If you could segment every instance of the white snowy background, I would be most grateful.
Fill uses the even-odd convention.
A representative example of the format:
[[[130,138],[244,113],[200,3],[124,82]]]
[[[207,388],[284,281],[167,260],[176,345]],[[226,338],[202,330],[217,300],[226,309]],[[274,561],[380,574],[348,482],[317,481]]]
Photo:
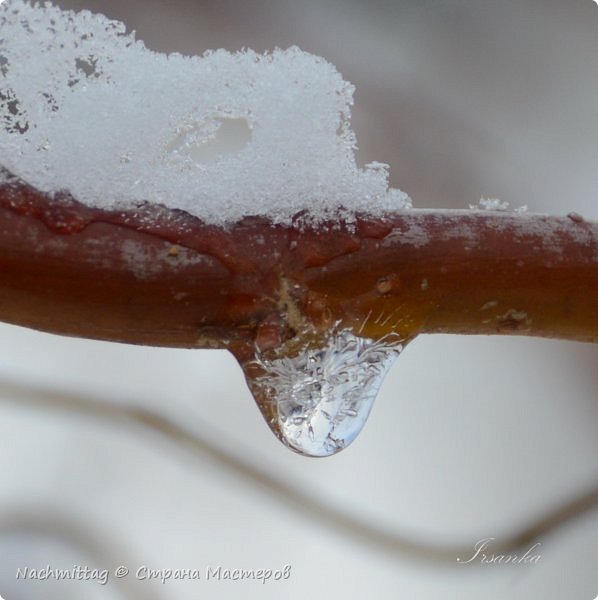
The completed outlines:
[[[331,515],[345,515],[397,538],[472,550],[475,541],[492,536],[499,541],[595,486],[598,479],[598,348],[590,345],[523,338],[435,336],[418,338],[402,355],[388,377],[364,432],[349,449],[330,459],[310,460],[286,451],[267,429],[231,356],[219,351],[182,351],[141,348],[57,337],[5,325],[0,328],[0,594],[7,600],[128,598],[194,600],[198,598],[356,598],[368,595],[381,599],[594,599],[598,593],[598,513],[595,508],[537,540],[541,559],[536,565],[467,567],[457,564],[458,554],[443,563],[414,554]],[[140,1],[63,0],[60,6],[91,9],[125,21],[151,49],[195,54],[212,47],[268,49],[296,44],[333,62],[357,89],[353,123],[359,142],[359,160],[389,162],[392,182],[412,196],[415,206],[463,208],[485,196],[529,206],[530,211],[562,215],[572,211],[598,220],[598,8],[593,0],[374,0]],[[153,409],[197,434],[205,444],[186,450],[143,428],[50,408],[50,399],[22,389],[31,387]],[[274,582],[210,581],[155,583],[133,581],[136,568],[280,568],[291,564],[290,580]],[[15,581],[16,567],[49,565],[64,568],[83,564],[107,569],[126,564],[133,575],[107,584]],[[259,479],[247,466],[269,476]]]

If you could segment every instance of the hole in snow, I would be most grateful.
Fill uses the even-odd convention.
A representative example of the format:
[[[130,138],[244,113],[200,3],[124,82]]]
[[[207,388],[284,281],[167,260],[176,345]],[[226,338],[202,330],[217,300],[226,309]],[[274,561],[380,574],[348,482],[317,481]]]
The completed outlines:
[[[80,58],[75,59],[75,65],[77,70],[82,72],[88,78],[94,75],[99,77],[99,73],[97,69],[97,58],[90,56],[86,59]]]
[[[8,72],[8,60],[5,56],[0,54],[0,76],[6,76]]]
[[[0,90],[0,122],[8,133],[14,133],[23,134],[27,132],[29,128],[29,124],[25,115],[21,108],[19,99],[15,97],[13,90],[10,89],[6,90]]]
[[[168,144],[167,148],[170,152],[189,157],[198,162],[208,162],[213,161],[223,156],[235,154],[244,148],[251,139],[251,129],[246,118],[237,118],[219,117],[211,121],[184,129]]]

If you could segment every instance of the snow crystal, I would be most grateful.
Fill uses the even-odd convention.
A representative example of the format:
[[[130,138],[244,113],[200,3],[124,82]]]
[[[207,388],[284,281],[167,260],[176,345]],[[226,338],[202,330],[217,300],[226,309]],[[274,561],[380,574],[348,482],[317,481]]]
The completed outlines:
[[[0,165],[47,193],[67,189],[77,200],[96,207],[130,206],[145,200],[188,211],[210,223],[227,224],[247,215],[264,215],[285,224],[298,212],[305,211],[315,220],[340,216],[350,219],[355,212],[380,213],[410,206],[403,192],[388,189],[388,166],[376,162],[359,169],[354,154],[356,139],[349,125],[353,88],[328,61],[293,47],[261,55],[249,50],[237,53],[218,50],[196,57],[151,52],[120,23],[89,12],[63,11],[49,3],[39,6],[20,0],[8,0],[0,5]]]
[[[512,211],[516,213],[525,213],[528,209],[527,205],[523,205],[517,208],[511,209],[510,207],[510,203],[496,198],[481,198],[477,205],[470,204],[469,207],[472,210],[501,211]]]

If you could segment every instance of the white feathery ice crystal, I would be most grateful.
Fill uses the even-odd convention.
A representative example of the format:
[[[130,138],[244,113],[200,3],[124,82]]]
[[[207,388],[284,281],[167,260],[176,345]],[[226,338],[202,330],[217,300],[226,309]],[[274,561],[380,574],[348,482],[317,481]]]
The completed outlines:
[[[472,204],[468,205],[470,209],[476,211],[487,211],[512,212],[521,214],[527,212],[528,208],[526,204],[516,208],[511,208],[509,202],[494,198],[482,198],[479,201],[477,205]]]
[[[350,220],[356,212],[379,214],[411,205],[404,193],[388,188],[388,166],[377,162],[359,169],[354,156],[356,140],[349,123],[354,87],[343,80],[333,65],[296,47],[260,55],[250,50],[234,53],[223,50],[210,51],[199,57],[157,53],[147,49],[123,24],[89,12],[63,11],[47,2],[42,5],[20,0],[7,0],[0,5],[0,165],[48,194],[65,189],[81,202],[98,207],[130,206],[146,200],[185,210],[213,224],[228,224],[248,215],[264,215],[279,223],[288,223],[293,215],[305,210],[314,221],[340,215]]]

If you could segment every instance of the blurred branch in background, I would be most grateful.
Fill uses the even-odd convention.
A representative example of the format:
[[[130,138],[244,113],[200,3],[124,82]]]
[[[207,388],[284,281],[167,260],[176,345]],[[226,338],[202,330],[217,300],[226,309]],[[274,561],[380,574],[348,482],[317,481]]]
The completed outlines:
[[[118,565],[114,563],[115,557],[115,548],[119,551],[119,563],[134,564],[133,557],[126,552],[126,546],[121,539],[116,539],[115,532],[111,530],[110,535],[91,528],[88,521],[80,522],[74,514],[49,509],[46,505],[40,506],[30,504],[28,508],[8,509],[4,506],[0,511],[0,538],[19,538],[25,536],[32,537],[38,541],[44,538],[54,541],[62,542],[75,551],[80,558],[88,560],[91,570],[95,564],[101,570],[108,569],[112,574]],[[146,600],[159,600],[162,596],[154,591],[151,586],[144,586],[142,594],[136,587],[135,579],[113,577],[108,580],[116,589],[117,595],[125,600],[141,599]]]
[[[145,441],[150,436],[156,436],[172,448],[185,451],[201,463],[208,460],[276,500],[286,509],[291,509],[305,518],[319,523],[333,532],[357,543],[398,559],[433,565],[454,565],[458,556],[470,556],[474,544],[469,540],[450,545],[437,545],[391,532],[372,515],[368,518],[359,518],[300,489],[264,467],[257,467],[248,460],[225,449],[236,445],[220,438],[217,443],[155,412],[131,406],[117,404],[107,399],[87,397],[48,388],[37,388],[17,381],[3,380],[0,384],[0,401],[43,411],[57,411],[66,414],[103,421],[106,425],[127,427]],[[526,525],[516,532],[496,541],[492,549],[495,555],[516,553],[539,539],[543,539],[598,507],[598,484]],[[71,539],[95,556],[100,554],[93,539],[73,524],[63,529],[60,520],[32,519],[27,515],[13,521],[4,517],[4,528],[64,532],[59,534]],[[106,559],[106,563],[110,563],[110,554],[102,554]],[[105,544],[97,547],[106,548]]]

